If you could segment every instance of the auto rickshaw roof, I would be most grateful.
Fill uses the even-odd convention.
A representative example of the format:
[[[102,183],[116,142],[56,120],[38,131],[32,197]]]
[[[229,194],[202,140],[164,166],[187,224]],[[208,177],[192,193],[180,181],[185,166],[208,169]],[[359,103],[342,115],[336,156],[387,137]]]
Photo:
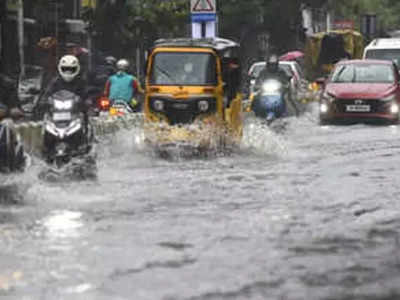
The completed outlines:
[[[325,36],[331,34],[344,35],[349,34],[362,37],[361,33],[357,31],[350,29],[343,29],[341,30],[334,30],[319,32],[313,34],[309,37],[316,39],[321,39]]]
[[[233,48],[239,48],[240,46],[239,44],[231,40],[222,38],[202,38],[198,39],[188,38],[175,38],[173,39],[159,39],[155,41],[153,47],[191,47],[210,48],[214,49],[219,52],[223,52],[226,50]]]

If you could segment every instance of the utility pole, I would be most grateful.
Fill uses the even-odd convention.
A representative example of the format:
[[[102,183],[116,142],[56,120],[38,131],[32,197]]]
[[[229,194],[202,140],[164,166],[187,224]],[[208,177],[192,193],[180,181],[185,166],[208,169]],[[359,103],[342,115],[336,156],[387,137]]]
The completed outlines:
[[[21,76],[25,76],[25,71],[24,50],[24,15],[23,4],[23,0],[18,0],[18,36],[19,52],[20,72]]]

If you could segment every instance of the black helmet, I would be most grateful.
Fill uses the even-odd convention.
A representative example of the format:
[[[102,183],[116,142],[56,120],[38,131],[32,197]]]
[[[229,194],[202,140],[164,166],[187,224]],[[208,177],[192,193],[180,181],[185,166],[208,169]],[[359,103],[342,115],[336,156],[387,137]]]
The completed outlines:
[[[266,63],[266,67],[269,71],[276,72],[278,70],[279,60],[278,56],[275,54],[271,54],[267,59]]]

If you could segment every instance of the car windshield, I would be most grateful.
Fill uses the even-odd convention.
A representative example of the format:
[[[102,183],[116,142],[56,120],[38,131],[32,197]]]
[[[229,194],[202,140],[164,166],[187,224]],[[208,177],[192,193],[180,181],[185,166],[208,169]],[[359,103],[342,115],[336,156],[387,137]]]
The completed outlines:
[[[294,74],[293,70],[289,64],[279,64],[279,68],[285,72],[288,77],[292,77]]]
[[[250,77],[257,78],[260,72],[265,68],[265,64],[257,64],[253,66],[250,71]]]
[[[262,70],[265,68],[265,64],[257,64],[252,67],[250,71],[250,77],[257,78]],[[293,75],[293,70],[292,70],[290,65],[288,64],[284,64],[280,63],[279,66],[280,69],[284,71],[287,75],[288,77],[292,77]]]
[[[394,72],[392,67],[387,65],[375,64],[344,64],[338,66],[333,73],[332,76],[331,82],[338,83],[393,83],[395,80]]]
[[[161,53],[157,53],[154,57],[150,82],[151,84],[160,85],[214,85],[217,83],[216,64],[216,59],[212,54],[206,53],[167,52],[163,52]]]
[[[365,58],[372,59],[388,60],[393,61],[398,65],[400,65],[400,49],[373,49],[375,50],[370,49],[372,50],[367,50],[365,57]]]

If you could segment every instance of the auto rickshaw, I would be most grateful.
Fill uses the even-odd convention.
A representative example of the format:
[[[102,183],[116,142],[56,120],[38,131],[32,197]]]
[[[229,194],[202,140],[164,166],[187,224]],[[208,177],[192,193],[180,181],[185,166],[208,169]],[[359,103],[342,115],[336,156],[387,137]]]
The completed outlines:
[[[343,30],[334,30],[316,33],[307,38],[305,49],[305,67],[307,79],[313,82],[310,87],[317,92],[321,84],[331,71],[336,63],[342,59],[358,59],[362,58],[364,46],[363,37],[359,32],[349,29],[345,29]]]
[[[165,39],[157,40],[149,51],[146,66],[146,76],[144,110],[145,123],[144,128],[146,142],[157,147],[178,146],[182,145],[205,150],[237,145],[241,140],[243,129],[242,106],[242,95],[240,91],[240,81],[239,44],[227,39],[217,38],[204,38],[200,39],[181,38],[177,39]]]

